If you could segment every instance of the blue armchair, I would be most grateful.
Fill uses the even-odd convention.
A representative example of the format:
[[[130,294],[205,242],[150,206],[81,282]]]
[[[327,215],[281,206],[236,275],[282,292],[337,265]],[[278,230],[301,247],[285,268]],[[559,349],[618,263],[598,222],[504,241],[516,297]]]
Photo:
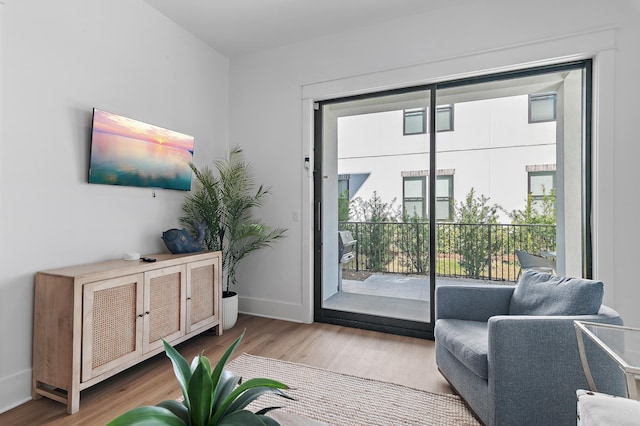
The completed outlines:
[[[441,285],[436,288],[436,320],[435,327],[436,363],[441,373],[485,425],[517,426],[530,425],[576,425],[576,389],[588,389],[578,352],[574,320],[622,324],[622,320],[616,311],[602,304],[602,282],[558,277],[554,275],[529,270],[524,272],[517,286],[481,284]],[[616,366],[594,347],[590,346],[587,353],[591,363],[598,364],[596,382],[602,390],[615,395],[624,395],[624,381]]]

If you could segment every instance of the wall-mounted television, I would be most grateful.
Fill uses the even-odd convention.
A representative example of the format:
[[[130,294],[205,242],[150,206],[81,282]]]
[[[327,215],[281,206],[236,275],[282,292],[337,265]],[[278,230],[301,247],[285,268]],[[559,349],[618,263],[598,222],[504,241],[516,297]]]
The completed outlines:
[[[189,164],[193,161],[194,137],[98,109],[94,107],[92,123],[91,151],[89,169],[89,183],[172,189],[187,191],[191,189],[192,171]]]

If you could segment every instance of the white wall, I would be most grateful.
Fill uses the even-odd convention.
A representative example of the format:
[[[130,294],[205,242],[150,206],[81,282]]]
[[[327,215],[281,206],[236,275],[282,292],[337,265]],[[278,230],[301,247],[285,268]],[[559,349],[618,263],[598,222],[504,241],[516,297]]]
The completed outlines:
[[[141,0],[66,0],[59,2],[44,0],[5,0],[1,6],[0,49],[1,100],[0,105],[0,260],[0,412],[30,398],[32,315],[34,274],[38,270],[121,257],[126,250],[146,253],[167,252],[160,239],[163,230],[180,226],[178,219],[184,192],[157,189],[155,199],[150,189],[87,184],[87,175],[92,107],[97,107],[195,136],[195,163],[210,164],[215,157],[223,156],[228,149],[228,60],[168,20]]]
[[[312,272],[310,268],[312,212],[309,196],[311,177],[303,168],[303,156],[312,154],[309,117],[312,101],[321,98],[434,81],[527,65],[550,60],[595,57],[596,69],[595,178],[594,235],[596,247],[594,270],[596,277],[606,280],[605,301],[619,310],[629,324],[640,325],[640,312],[636,309],[640,295],[634,258],[640,233],[637,221],[638,201],[632,186],[640,177],[636,164],[640,147],[637,142],[635,121],[640,63],[637,41],[640,37],[640,7],[637,1],[568,0],[562,1],[515,2],[508,0],[487,0],[438,10],[431,13],[231,59],[231,144],[241,144],[250,160],[255,164],[259,179],[275,188],[275,194],[262,211],[266,221],[289,228],[289,237],[268,250],[256,253],[239,273],[241,309],[258,314],[301,321],[310,319]],[[302,222],[292,221],[293,213],[302,210]]]

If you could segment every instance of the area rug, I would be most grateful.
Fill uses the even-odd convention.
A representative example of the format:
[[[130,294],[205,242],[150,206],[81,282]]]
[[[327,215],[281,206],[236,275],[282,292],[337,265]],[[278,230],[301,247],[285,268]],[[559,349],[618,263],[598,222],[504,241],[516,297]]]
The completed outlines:
[[[291,401],[272,395],[262,396],[249,407],[253,411],[269,406],[281,406],[283,411],[336,426],[391,425],[414,425],[418,426],[437,425],[450,426],[454,425],[469,426],[480,425],[463,402],[460,397],[423,391],[395,384],[348,375],[310,366],[251,355],[244,353],[229,363],[226,368],[245,379],[260,377],[264,377],[280,381],[291,387],[286,392],[297,400]]]

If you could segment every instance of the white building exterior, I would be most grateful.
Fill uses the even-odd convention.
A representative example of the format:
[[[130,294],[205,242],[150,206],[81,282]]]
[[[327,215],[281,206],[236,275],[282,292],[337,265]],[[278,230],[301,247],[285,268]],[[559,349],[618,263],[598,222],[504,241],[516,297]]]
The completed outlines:
[[[437,131],[436,143],[437,151],[437,176],[451,176],[453,201],[457,206],[474,187],[476,198],[483,195],[490,198],[488,204],[496,204],[508,211],[524,209],[529,187],[529,174],[537,170],[555,171],[556,159],[556,121],[529,122],[529,95],[519,95],[506,97],[456,103],[453,107],[453,131]],[[395,199],[394,207],[403,206],[403,178],[410,176],[428,176],[429,161],[429,137],[428,133],[403,135],[404,110],[398,110],[342,117],[338,118],[338,171],[340,178],[349,180],[350,200],[358,197],[368,201],[375,190],[386,204]],[[446,197],[446,185],[439,186],[437,197]],[[545,190],[550,191],[551,177],[533,182],[545,182]],[[511,222],[504,212],[499,212],[502,223]],[[428,191],[428,177],[424,184]],[[439,210],[438,219],[444,219]],[[532,188],[534,194],[540,190]]]

